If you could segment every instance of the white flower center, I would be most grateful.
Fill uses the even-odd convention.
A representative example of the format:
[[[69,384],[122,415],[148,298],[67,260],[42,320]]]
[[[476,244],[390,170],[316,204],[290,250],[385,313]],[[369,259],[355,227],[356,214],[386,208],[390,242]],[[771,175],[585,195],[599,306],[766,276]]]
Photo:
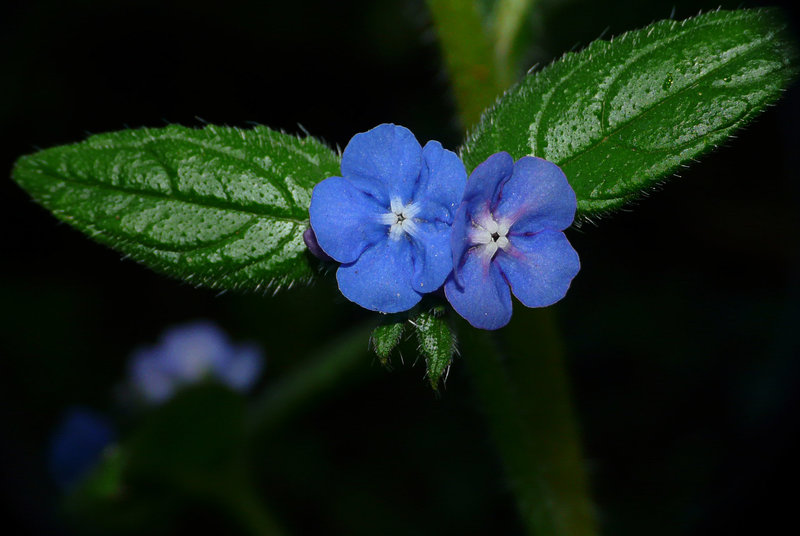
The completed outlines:
[[[497,222],[492,215],[488,214],[486,218],[481,221],[473,221],[473,228],[470,234],[470,239],[473,245],[478,247],[480,254],[488,259],[492,259],[499,249],[505,250],[510,247],[510,242],[507,236],[509,229],[508,223],[504,221]]]
[[[381,223],[389,225],[389,237],[394,240],[398,240],[403,237],[405,232],[412,236],[416,236],[418,228],[414,219],[421,209],[419,203],[411,202],[404,206],[399,197],[393,197],[390,203],[389,212],[381,215],[380,218]]]

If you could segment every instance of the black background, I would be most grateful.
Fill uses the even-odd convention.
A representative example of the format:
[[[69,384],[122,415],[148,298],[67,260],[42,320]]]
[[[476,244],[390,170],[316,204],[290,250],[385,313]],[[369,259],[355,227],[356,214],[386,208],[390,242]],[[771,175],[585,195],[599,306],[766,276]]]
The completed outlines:
[[[608,535],[767,534],[796,517],[795,485],[800,376],[798,230],[800,95],[796,89],[718,151],[689,168],[658,192],[597,225],[569,232],[584,265],[567,298],[555,308],[564,331],[579,420],[601,526]],[[0,168],[10,171],[17,156],[96,133],[130,127],[212,123],[242,126],[255,122],[298,134],[303,129],[342,148],[352,135],[387,121],[410,127],[422,142],[434,138],[454,150],[462,137],[425,6],[420,0],[375,2],[302,0],[294,2],[108,0],[36,1],[3,4],[0,10]],[[20,533],[51,534],[65,530],[54,510],[58,495],[46,473],[44,447],[63,406],[77,403],[110,409],[129,354],[136,345],[154,342],[164,327],[196,318],[214,319],[237,339],[259,340],[268,355],[267,381],[299,365],[309,350],[366,315],[340,297],[329,280],[273,297],[220,295],[162,277],[92,242],[55,219],[6,178],[0,194],[0,368],[0,476],[5,524]],[[294,534],[518,534],[522,530],[461,362],[456,361],[442,397],[433,396],[423,380],[423,364],[399,363],[391,374],[366,358],[358,378],[256,450],[262,494]],[[719,2],[613,2],[545,0],[530,27],[538,36],[529,62],[548,62],[562,52],[670,16],[684,18],[718,6]],[[226,524],[212,516],[182,524],[185,532]]]

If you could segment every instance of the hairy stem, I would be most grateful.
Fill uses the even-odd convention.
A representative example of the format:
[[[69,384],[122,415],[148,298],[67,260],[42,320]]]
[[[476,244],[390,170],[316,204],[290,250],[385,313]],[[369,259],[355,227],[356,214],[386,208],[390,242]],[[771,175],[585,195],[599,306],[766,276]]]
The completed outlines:
[[[516,312],[515,321],[504,329],[502,336],[483,332],[464,326],[461,337],[464,357],[472,372],[473,384],[484,407],[490,429],[517,500],[518,509],[528,534],[538,536],[592,536],[597,533],[581,456],[577,432],[572,411],[561,349],[555,326],[548,310]],[[527,316],[524,322],[518,316]]]
[[[488,334],[462,324],[461,335],[463,354],[471,369],[474,386],[485,409],[490,429],[515,494],[522,519],[529,534],[533,536],[594,536],[597,532],[580,450],[577,428],[571,404],[562,346],[556,323],[550,310],[529,310],[517,306],[514,321],[499,334]],[[478,120],[481,113],[509,83],[513,72],[512,47],[534,0],[499,0],[486,29],[474,0],[428,0],[464,125],[468,127]]]

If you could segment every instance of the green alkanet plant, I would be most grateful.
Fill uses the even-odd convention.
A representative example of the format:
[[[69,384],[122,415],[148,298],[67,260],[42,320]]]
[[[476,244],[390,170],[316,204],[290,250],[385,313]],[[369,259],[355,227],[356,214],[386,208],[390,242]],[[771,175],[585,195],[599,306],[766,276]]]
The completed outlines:
[[[498,329],[510,321],[512,291],[525,306],[544,307],[562,298],[581,265],[565,234],[570,225],[610,215],[725,140],[779,97],[797,74],[797,53],[779,14],[770,10],[717,11],[682,21],[666,20],[566,55],[508,88],[512,42],[530,2],[498,2],[493,21],[485,26],[472,1],[428,0],[451,73],[461,117],[469,131],[457,154],[432,141],[421,147],[410,130],[387,123],[355,136],[342,156],[312,137],[296,137],[261,126],[245,129],[216,126],[127,130],[93,136],[79,143],[43,150],[17,160],[12,178],[55,217],[159,272],[205,288],[264,292],[311,281],[336,261],[339,288],[351,301],[379,313],[370,343],[384,365],[411,329],[435,390],[457,351],[450,306],[476,328]],[[558,343],[531,337],[549,359],[538,363],[502,360],[492,339],[462,323],[460,336],[473,376],[528,532],[541,536],[594,535],[596,531],[556,350]],[[126,465],[97,472],[96,483],[130,474],[180,490],[185,482],[200,482],[234,513],[257,502],[239,460],[246,438],[243,400],[231,391],[212,386],[176,397],[153,414],[153,420],[120,448]],[[251,412],[247,434],[255,436],[276,425],[300,399],[336,379],[364,346],[367,329],[346,336],[265,395]],[[141,382],[166,397],[174,385],[156,385],[165,370],[182,381],[199,371],[234,373],[230,348],[202,363],[163,358],[162,350],[140,358]],[[78,431],[94,427],[88,446],[76,459],[71,440],[56,445],[53,465],[91,460],[115,434],[80,416]],[[242,516],[260,534],[279,534],[266,513],[250,509]],[[226,382],[246,388],[258,372],[253,359]],[[550,328],[544,315],[540,326],[525,325],[542,335]],[[524,359],[529,354],[508,338],[505,342]],[[100,505],[117,504],[116,486]],[[483,26],[491,27],[495,43],[489,43]],[[198,456],[185,456],[190,449],[207,449]],[[65,483],[75,475],[58,471]]]
[[[476,326],[491,329],[505,325],[510,315],[509,287],[526,304],[543,307],[561,298],[578,267],[577,257],[561,234],[568,223],[566,213],[553,216],[558,223],[546,228],[553,244],[521,247],[526,241],[506,219],[462,220],[453,232],[455,206],[474,203],[461,197],[465,170],[457,157],[434,141],[421,148],[410,131],[387,124],[355,137],[341,157],[313,137],[299,138],[260,126],[250,129],[210,126],[197,130],[174,125],[159,129],[130,130],[93,136],[84,142],[48,149],[20,158],[13,171],[14,180],[55,215],[97,240],[158,271],[198,285],[219,289],[266,290],[307,282],[318,273],[316,258],[308,252],[309,226],[313,227],[321,250],[340,263],[336,277],[345,296],[366,308],[385,313],[406,312],[389,324],[410,320],[416,331],[432,323],[415,321],[434,307],[446,304],[437,291],[455,268],[447,295],[456,310]],[[471,129],[459,153],[467,173],[500,152],[524,167],[528,161],[562,170],[575,197],[577,222],[598,219],[625,205],[727,138],[779,97],[797,72],[795,49],[778,14],[769,10],[714,11],[685,21],[665,20],[607,41],[601,40],[529,74],[500,97]],[[439,378],[456,348],[450,343],[419,351],[426,356],[431,377]],[[466,298],[469,289],[485,290],[486,280],[472,273],[472,258],[486,259],[498,299]],[[389,355],[403,329],[383,328],[372,335],[382,355]],[[543,183],[521,181],[518,196],[534,196]],[[450,255],[450,240],[469,242],[469,249]],[[547,251],[548,266],[537,266],[535,251]],[[486,196],[501,211],[507,200]],[[429,317],[440,321],[446,310]]]

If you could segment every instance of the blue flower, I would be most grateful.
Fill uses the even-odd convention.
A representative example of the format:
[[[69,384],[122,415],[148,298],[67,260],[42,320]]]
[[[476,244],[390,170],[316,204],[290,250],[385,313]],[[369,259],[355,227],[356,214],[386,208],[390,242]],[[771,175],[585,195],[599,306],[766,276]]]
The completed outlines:
[[[263,366],[263,356],[261,350],[253,344],[232,345],[225,333],[213,324],[206,322],[198,322],[169,329],[164,333],[159,344],[151,347],[141,348],[134,352],[130,364],[130,379],[135,392],[147,402],[157,404],[169,399],[183,386],[211,379],[216,380],[236,390],[246,391],[257,381]]]
[[[508,153],[502,152],[491,156],[474,170],[468,180],[463,200],[457,211],[453,225],[451,241],[454,272],[444,286],[447,299],[457,312],[477,328],[497,329],[509,323],[512,312],[510,290],[527,307],[541,307],[550,305],[562,299],[580,268],[579,257],[561,232],[572,224],[576,208],[576,196],[559,166],[539,158],[525,156],[515,163]]]
[[[81,407],[74,407],[67,410],[62,420],[54,432],[51,441],[49,452],[49,466],[53,478],[60,488],[67,490],[71,489],[83,479],[99,461],[104,450],[116,440],[116,433],[115,428],[108,418],[89,409]]]
[[[341,264],[337,271],[338,284],[343,296],[367,309],[387,313],[408,310],[420,301],[422,294],[438,290],[452,269],[449,240],[450,228],[466,182],[466,170],[456,154],[444,149],[437,141],[429,141],[423,149],[409,129],[391,124],[383,124],[367,132],[355,135],[344,150],[341,166],[342,177],[330,177],[315,186],[310,207],[310,222],[319,245],[325,253]]]

